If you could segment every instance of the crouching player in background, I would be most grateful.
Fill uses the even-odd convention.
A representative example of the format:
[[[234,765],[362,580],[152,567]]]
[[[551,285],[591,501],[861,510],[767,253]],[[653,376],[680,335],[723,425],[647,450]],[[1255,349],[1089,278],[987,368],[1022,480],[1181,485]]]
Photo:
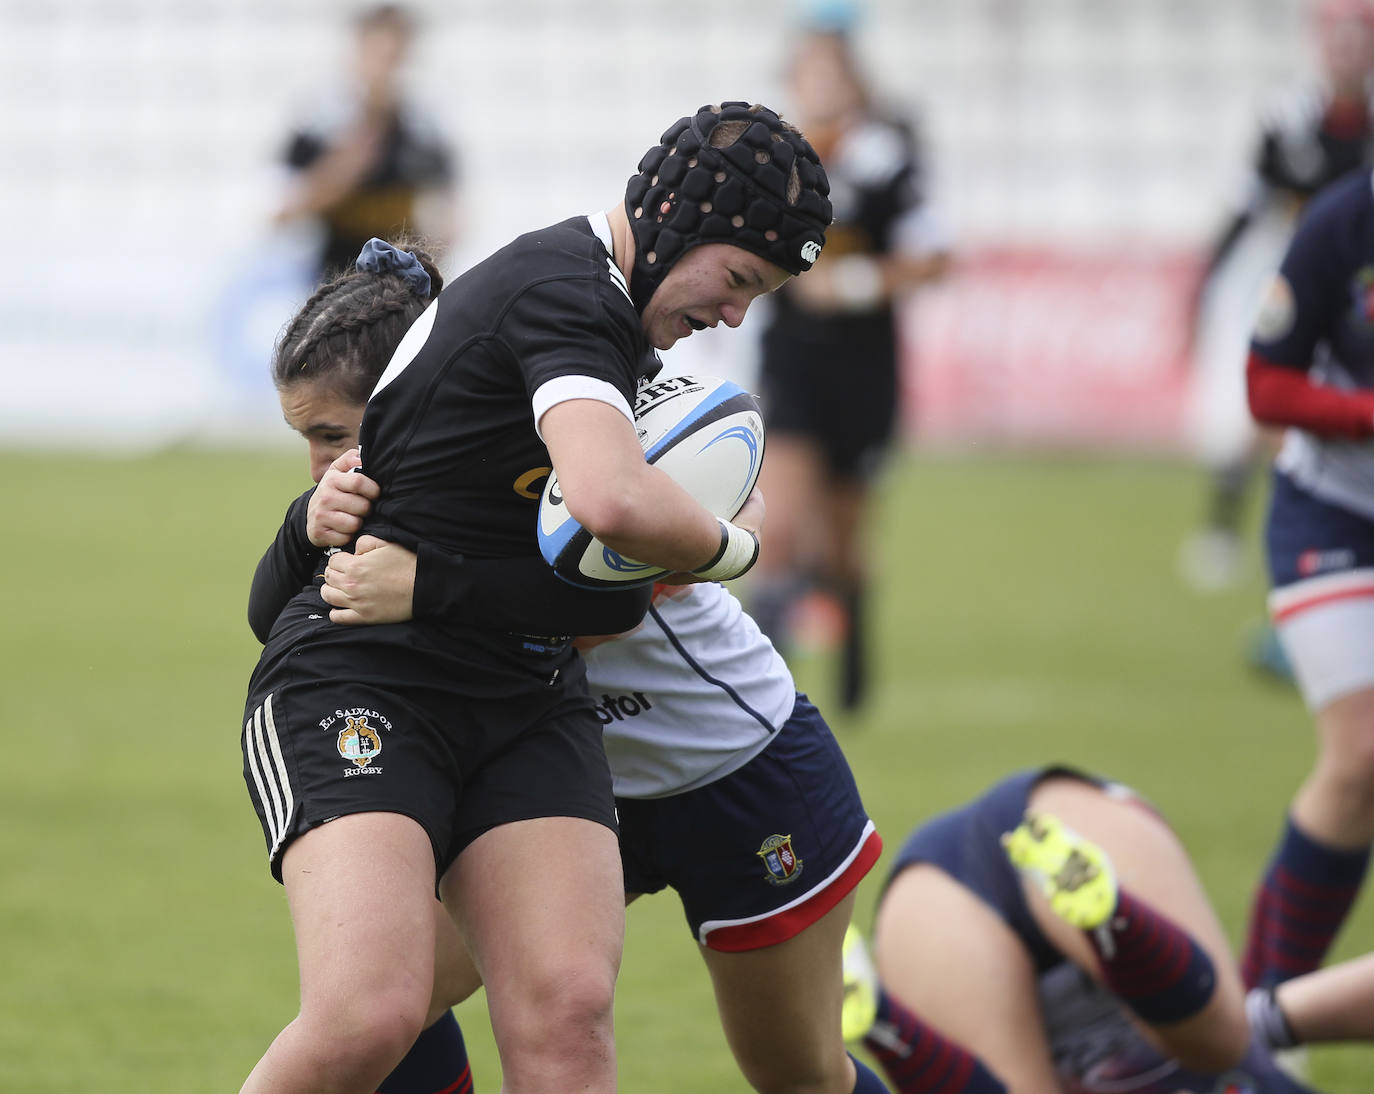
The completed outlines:
[[[787,666],[733,597],[718,583],[659,586],[641,627],[625,635],[582,640],[593,702],[598,703],[616,794],[627,900],[671,886],[677,891],[713,982],[726,1038],[745,1077],[758,1091],[818,1094],[875,1094],[887,1089],[871,1070],[848,1055],[841,1035],[842,947],[858,884],[880,856],[881,842],[863,807],[845,759],[822,716],[796,689]],[[539,615],[545,627],[559,622],[558,587],[542,559],[469,560],[421,543],[418,554],[367,535],[326,561],[323,548],[351,544],[379,492],[353,451],[368,392],[401,334],[380,313],[375,321],[346,329],[356,351],[318,360],[309,375],[283,374],[275,378],[288,421],[310,441],[312,475],[321,485],[293,503],[276,541],[258,566],[248,612],[255,634],[265,639],[284,601],[322,573],[333,623],[390,623],[414,617],[497,620],[516,632],[525,626],[507,593],[511,582],[543,581],[551,591]],[[475,991],[482,980],[441,910],[434,1005],[416,1047],[379,1089],[385,1094],[466,1094],[472,1084],[460,1031],[449,1008]],[[389,277],[389,272],[359,269],[348,278]],[[393,251],[388,265],[406,265],[410,253]],[[997,1090],[998,1086],[944,1088],[945,1092]]]
[[[1012,775],[969,804],[936,817],[915,830],[897,855],[876,912],[872,966],[855,931],[846,947],[846,1037],[864,1042],[902,1093],[950,1088],[907,1084],[907,1079],[954,1044],[958,1054],[972,1053],[1015,1094],[1300,1094],[1310,1090],[1279,1071],[1270,1049],[1293,1041],[1293,1027],[1308,1021],[1309,1036],[1342,1036],[1306,1002],[1255,994],[1247,1001],[1220,926],[1181,843],[1158,813],[1124,786],[1064,768],[1046,768]],[[1374,995],[1374,965],[1364,971],[1363,998]],[[915,1013],[940,1030],[938,1036],[922,1026]]]

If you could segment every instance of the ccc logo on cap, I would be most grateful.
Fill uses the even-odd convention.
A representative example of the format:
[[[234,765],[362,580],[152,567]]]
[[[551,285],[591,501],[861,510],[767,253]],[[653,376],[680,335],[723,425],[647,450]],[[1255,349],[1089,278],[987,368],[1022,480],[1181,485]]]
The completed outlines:
[[[809,240],[801,247],[801,258],[809,264],[814,264],[821,252],[821,244],[813,240]]]

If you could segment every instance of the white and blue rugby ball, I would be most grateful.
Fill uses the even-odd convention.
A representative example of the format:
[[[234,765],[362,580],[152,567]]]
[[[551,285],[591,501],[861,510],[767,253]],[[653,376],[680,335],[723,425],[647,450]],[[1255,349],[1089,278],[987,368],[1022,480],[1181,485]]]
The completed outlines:
[[[646,460],[666,472],[701,504],[718,516],[729,520],[737,514],[757,482],[764,450],[763,417],[754,396],[729,380],[709,376],[687,375],[659,379],[640,388],[634,407],[635,424]],[[538,540],[542,555],[562,579],[586,588],[624,588],[650,583],[669,571],[625,558],[591,535],[568,511],[554,475],[550,473],[539,505]]]

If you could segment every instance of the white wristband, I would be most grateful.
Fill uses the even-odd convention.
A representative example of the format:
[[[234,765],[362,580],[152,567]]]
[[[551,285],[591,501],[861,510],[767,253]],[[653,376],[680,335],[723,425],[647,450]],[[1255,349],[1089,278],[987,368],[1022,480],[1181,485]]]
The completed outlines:
[[[722,536],[720,549],[710,561],[692,572],[703,579],[713,581],[724,581],[739,577],[750,570],[757,560],[760,548],[757,536],[752,532],[720,518]]]
[[[830,265],[833,291],[838,301],[846,311],[865,311],[875,309],[883,300],[883,275],[876,260],[862,255],[852,254],[834,258]]]

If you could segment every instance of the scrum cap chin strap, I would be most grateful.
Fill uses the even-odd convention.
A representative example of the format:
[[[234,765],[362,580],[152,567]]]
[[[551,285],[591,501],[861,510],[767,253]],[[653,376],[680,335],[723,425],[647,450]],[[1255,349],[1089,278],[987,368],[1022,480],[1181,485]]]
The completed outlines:
[[[768,108],[729,101],[719,106],[703,106],[694,116],[682,118],[664,133],[661,143],[646,153],[627,185],[625,206],[635,243],[635,255],[630,284],[632,299],[640,314],[674,263],[690,248],[703,243],[728,243],[752,252],[795,275],[810,269],[824,246],[824,232],[832,218],[828,180],[821,162],[807,140]],[[750,123],[735,140],[723,148],[711,148],[710,135],[721,123],[740,121]],[[800,187],[793,201],[787,197],[794,170]]]

